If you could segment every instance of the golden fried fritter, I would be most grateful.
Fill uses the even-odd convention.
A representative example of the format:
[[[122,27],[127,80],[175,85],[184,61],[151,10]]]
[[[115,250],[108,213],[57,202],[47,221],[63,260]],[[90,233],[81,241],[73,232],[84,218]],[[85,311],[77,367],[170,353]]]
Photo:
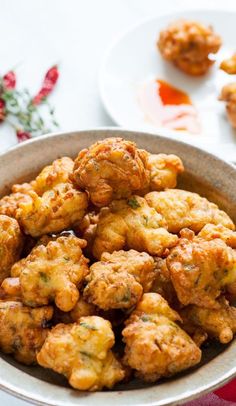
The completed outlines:
[[[194,21],[184,20],[178,20],[178,21],[171,23],[165,30],[161,31],[158,42],[157,44],[160,52],[164,59],[171,61],[180,69],[186,73],[193,76],[205,74],[214,62],[212,59],[209,59],[209,55],[217,52],[221,45],[221,40],[220,36],[214,33],[212,27],[208,27]]]
[[[148,154],[146,151],[137,149],[135,143],[118,138],[107,138],[92,145],[89,149],[85,149],[81,151],[75,161],[74,172],[74,177],[75,181],[81,188],[85,189],[89,192],[91,200],[93,204],[100,207],[108,205],[114,199],[126,198],[136,191],[147,188],[150,173],[146,169],[146,165]]]
[[[34,307],[44,305],[54,301],[57,307],[64,311],[71,311],[76,304],[79,297],[78,287],[85,277],[88,272],[87,260],[82,253],[82,248],[86,246],[86,242],[74,236],[60,237],[55,241],[51,241],[45,246],[41,245],[33,249],[29,256],[21,261],[20,266],[16,270],[14,266],[12,274],[15,276],[19,274],[22,297],[22,301],[27,305]]]
[[[199,233],[198,237],[208,240],[220,239],[224,241],[227,245],[233,248],[236,248],[236,232],[220,224],[217,225],[213,224],[206,224]]]
[[[220,65],[220,69],[221,69],[227,73],[230,74],[236,74],[236,53],[229,58],[222,61]]]
[[[84,298],[89,302],[104,310],[124,308],[129,308],[136,304],[141,297],[143,292],[148,292],[152,285],[155,275],[153,258],[145,252],[141,253],[134,250],[127,251],[118,251],[111,254],[107,253],[103,253],[101,257],[101,261],[93,264],[90,268],[90,272],[86,279],[88,283],[84,291]]]
[[[120,364],[116,359],[111,350],[115,341],[110,322],[99,317],[95,316],[82,317],[77,323],[66,325],[60,324],[53,328],[49,334],[41,350],[37,356],[38,363],[43,367],[50,368],[57,372],[62,374],[68,378],[70,385],[76,389],[93,391],[102,389],[104,387],[112,388],[118,382],[124,378],[125,373]]]
[[[134,249],[138,251],[145,251],[152,255],[162,255],[166,248],[174,246],[178,240],[177,236],[170,234],[166,229],[166,223],[162,216],[156,212],[153,208],[149,207],[145,199],[138,196],[133,196],[126,200],[113,201],[109,207],[110,211],[101,212],[96,232],[93,248],[93,254],[95,258],[100,259],[102,252],[111,252],[120,250],[125,247],[129,249]]]
[[[7,215],[7,216],[15,218],[16,216],[16,212],[19,206],[19,203],[23,202],[27,202],[30,198],[28,196],[28,192],[33,189],[29,183],[25,183],[21,185],[15,184],[12,188],[12,193],[9,195],[4,196],[0,201],[0,214]]]
[[[159,191],[171,188],[175,188],[177,183],[177,175],[184,171],[184,167],[182,162],[180,158],[173,154],[169,155],[163,154],[149,154],[147,167],[150,173],[150,177],[149,188],[150,191]]]
[[[144,196],[149,205],[155,209],[159,213],[163,216],[167,223],[168,231],[170,232],[177,233],[184,228],[189,228],[196,232],[200,231],[204,225],[209,223],[216,224],[221,224],[226,227],[233,230],[236,229],[232,221],[226,213],[218,208],[218,206],[197,194],[188,191],[177,189],[170,189],[162,192],[151,192]]]
[[[136,309],[131,316],[126,322],[126,326],[122,333],[125,344],[125,355],[124,360],[130,367],[136,370],[138,376],[147,381],[153,382],[162,377],[170,376],[195,365],[200,362],[201,356],[201,351],[191,339],[175,322],[181,320],[177,312],[171,309],[165,299],[156,293],[148,293],[144,294]]]
[[[23,246],[23,236],[20,229],[18,222],[14,219],[4,215],[0,215],[0,283],[8,276],[10,275],[10,270],[12,265],[19,259]]]
[[[53,308],[50,306],[46,306],[35,309],[28,307],[17,301],[0,301],[0,322],[1,326],[0,333],[0,348],[4,353],[13,354],[16,359],[20,362],[28,365],[36,362],[36,353],[40,350],[46,338],[48,331],[46,327],[49,320],[51,320],[53,313]]]
[[[236,307],[231,307],[225,298],[222,297],[218,302],[220,306],[218,309],[212,309],[201,307],[194,305],[190,305],[183,309],[180,313],[184,321],[192,323],[197,329],[199,327],[208,334],[210,338],[214,338],[224,344],[229,343],[233,338],[233,336],[236,332]]]
[[[71,183],[60,183],[52,189],[45,192],[41,197],[33,191],[29,192],[30,201],[19,203],[19,207],[16,214],[17,218],[25,233],[35,237],[50,233],[56,233],[70,227],[74,224],[80,221],[85,213],[88,203],[87,194],[83,192],[76,190]]]
[[[219,97],[219,100],[227,102],[226,103],[226,113],[229,121],[233,128],[236,128],[236,82],[232,83],[230,83],[226,85],[222,88],[221,93]]]
[[[68,157],[62,157],[62,158],[55,160],[51,165],[44,167],[40,174],[36,177],[37,178],[30,183],[34,191],[40,196],[41,196],[47,191],[52,189],[59,184],[64,183],[68,183],[71,175],[73,173],[73,169],[74,163],[72,159]]]
[[[198,237],[195,237],[193,232],[182,230],[181,237],[177,246],[172,249],[166,261],[170,273],[171,279],[177,294],[179,300],[183,305],[194,304],[198,306],[213,308],[218,308],[219,304],[216,302],[216,298],[220,295],[223,288],[229,284],[236,280],[236,251],[226,245],[224,241],[220,239],[216,239],[208,241]]]

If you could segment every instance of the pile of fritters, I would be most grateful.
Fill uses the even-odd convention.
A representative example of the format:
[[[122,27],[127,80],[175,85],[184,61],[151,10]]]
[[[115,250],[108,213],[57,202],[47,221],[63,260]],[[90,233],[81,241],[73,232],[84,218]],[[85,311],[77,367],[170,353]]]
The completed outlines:
[[[170,376],[198,364],[201,359],[201,345],[207,340],[213,339],[225,344],[231,341],[236,330],[236,310],[232,305],[236,292],[236,233],[232,220],[213,203],[195,193],[175,188],[178,175],[185,171],[181,159],[175,155],[153,154],[137,148],[135,143],[119,138],[107,138],[79,152],[75,161],[67,157],[58,159],[48,166],[30,183],[12,186],[12,193],[0,199],[0,275],[1,283],[0,318],[1,322],[0,347],[3,352],[13,355],[18,361],[29,365],[36,363],[64,375],[74,389],[94,391],[113,387],[116,383],[130,380],[134,376],[148,382],[154,382],[161,378]]]

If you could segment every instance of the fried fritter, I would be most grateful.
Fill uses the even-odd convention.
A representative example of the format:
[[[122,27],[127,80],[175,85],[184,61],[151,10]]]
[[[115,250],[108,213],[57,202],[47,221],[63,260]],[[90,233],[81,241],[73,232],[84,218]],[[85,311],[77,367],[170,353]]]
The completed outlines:
[[[236,53],[229,58],[222,61],[220,65],[220,69],[221,69],[227,73],[230,74],[236,74]]]
[[[188,231],[182,230],[180,239],[177,246],[172,249],[166,261],[170,273],[171,279],[177,294],[179,300],[183,305],[194,304],[198,306],[212,308],[218,308],[219,304],[216,302],[216,298],[220,295],[225,286],[236,280],[236,251],[226,245],[224,241],[220,239],[216,239],[208,241],[198,237],[194,237],[194,233],[189,230]]]
[[[159,191],[171,188],[175,188],[177,183],[177,175],[182,173],[184,171],[184,167],[182,161],[178,156],[171,154],[172,155],[160,154],[149,154],[147,167],[150,173],[150,177],[149,188],[150,191]]]
[[[84,279],[88,272],[87,260],[82,253],[82,248],[86,246],[86,242],[74,236],[60,237],[55,241],[48,242],[47,246],[41,245],[33,249],[30,255],[21,261],[16,270],[16,264],[13,270],[12,275],[19,275],[21,288],[22,298],[23,303],[33,307],[45,305],[55,300],[55,305],[63,311],[71,311],[76,304],[79,297],[78,287]]]
[[[18,222],[14,219],[4,215],[0,215],[0,283],[8,276],[10,275],[10,270],[12,265],[19,259],[23,245],[23,236],[20,229]]]
[[[236,82],[232,83],[230,83],[226,85],[222,88],[221,93],[219,97],[219,100],[227,102],[226,103],[226,111],[227,117],[229,121],[233,128],[236,128]]]
[[[86,240],[87,242],[87,247],[86,245],[85,251],[86,255],[91,256],[92,256],[92,250],[94,241],[96,234],[97,226],[99,219],[99,213],[95,212],[96,211],[91,211],[86,214],[79,223],[75,230],[81,238]],[[103,211],[107,210],[107,208],[102,208]]]
[[[86,279],[88,283],[84,290],[84,298],[89,302],[104,310],[124,308],[129,308],[136,304],[141,297],[143,292],[148,292],[152,285],[155,275],[153,258],[145,252],[140,253],[134,250],[127,251],[118,251],[111,254],[107,253],[103,253],[101,257],[101,261],[93,264],[90,268],[90,272]]]
[[[1,326],[0,333],[0,348],[4,353],[13,354],[16,359],[20,362],[29,365],[36,362],[36,354],[42,346],[45,340],[49,330],[46,328],[47,324],[51,319],[53,314],[53,308],[50,306],[46,306],[35,309],[28,307],[17,301],[0,301],[0,322]]]
[[[163,216],[167,223],[168,232],[178,233],[182,228],[189,228],[198,233],[203,227],[205,225],[209,223],[216,224],[220,224],[234,231],[235,227],[232,221],[226,213],[218,208],[218,206],[197,194],[188,191],[177,189],[171,189],[161,192],[151,192],[144,196],[149,205],[155,209],[159,213]]]
[[[161,377],[167,377],[189,368],[200,362],[201,356],[201,351],[192,340],[175,322],[181,320],[179,315],[169,307],[168,303],[158,293],[148,293],[144,294],[136,309],[131,316],[126,322],[126,326],[122,333],[123,335],[123,341],[126,343],[124,360],[129,366],[137,371],[137,375],[146,381],[152,382],[156,381]]]
[[[135,143],[118,138],[107,138],[92,145],[89,149],[85,149],[81,151],[75,161],[74,172],[74,178],[77,185],[89,192],[92,203],[98,207],[107,206],[112,200],[129,197],[133,192],[146,188],[149,180],[149,174],[146,168],[148,154],[146,151],[137,149]]]
[[[110,322],[99,317],[95,316],[82,317],[77,323],[66,325],[60,324],[53,328],[49,334],[41,350],[37,356],[38,363],[43,367],[50,368],[57,372],[62,374],[68,378],[70,385],[76,389],[93,391],[102,389],[104,387],[112,388],[118,382],[124,378],[125,373],[120,364],[113,354],[111,349],[115,341]]]
[[[45,167],[43,169],[40,173],[36,178],[36,179],[31,182],[31,185],[34,191],[40,196],[41,196],[47,191],[52,189],[59,184],[64,183],[68,183],[71,175],[72,175],[74,163],[72,159],[68,157],[62,157],[62,158],[55,160],[52,164]]]
[[[209,59],[209,55],[217,52],[221,45],[221,40],[220,36],[214,33],[212,27],[208,27],[194,21],[184,20],[178,20],[178,21],[171,23],[165,30],[161,31],[157,45],[163,58],[174,63],[181,70],[190,75],[196,76],[205,74],[214,62],[214,60]]]
[[[236,332],[236,307],[231,307],[225,298],[222,297],[218,302],[220,307],[217,309],[212,309],[201,307],[194,305],[190,305],[183,309],[180,313],[182,318],[184,322],[189,322],[193,324],[196,328],[200,328],[208,334],[210,338],[214,338],[224,344],[229,343],[233,338],[233,336]]]
[[[88,203],[87,193],[76,190],[71,183],[60,183],[52,189],[45,192],[41,197],[34,191],[29,192],[30,199],[25,202],[20,202],[17,211],[16,216],[25,233],[35,237],[50,233],[56,233],[70,227],[81,220],[86,211]]]
[[[32,190],[32,188],[30,184],[29,183],[25,183],[21,185],[15,184],[12,188],[12,193],[9,195],[4,196],[0,201],[0,214],[6,215],[10,217],[16,218],[16,212],[19,206],[19,203],[23,202],[27,202],[30,198],[28,196],[28,192]]]
[[[162,216],[156,212],[153,208],[149,207],[145,199],[138,196],[133,196],[126,200],[113,201],[109,207],[110,211],[101,212],[96,232],[93,248],[93,254],[95,258],[100,259],[102,253],[107,252],[111,253],[122,249],[125,247],[129,249],[134,249],[138,251],[145,251],[152,255],[162,255],[166,248],[170,248],[177,243],[178,237],[169,233],[166,229],[166,223]]]
[[[236,232],[220,224],[217,225],[213,224],[206,224],[199,233],[198,237],[208,240],[220,239],[224,241],[227,245],[233,248],[236,248]]]

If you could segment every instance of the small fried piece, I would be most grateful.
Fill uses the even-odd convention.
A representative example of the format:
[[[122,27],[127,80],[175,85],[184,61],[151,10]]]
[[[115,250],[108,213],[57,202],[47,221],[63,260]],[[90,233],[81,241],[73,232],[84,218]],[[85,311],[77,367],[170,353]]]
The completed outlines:
[[[166,262],[170,273],[171,279],[177,294],[179,300],[183,305],[194,304],[198,306],[212,308],[219,308],[219,303],[215,300],[221,293],[222,289],[232,282],[236,280],[236,251],[226,245],[224,241],[220,239],[216,239],[208,241],[198,237],[194,237],[194,233],[189,230],[182,230],[180,239],[177,246],[173,248],[167,258]]]
[[[148,153],[143,150],[138,150],[135,143],[119,138],[107,138],[94,144],[87,149],[81,150],[75,161],[74,172],[74,179],[77,185],[89,192],[92,203],[99,207],[107,206],[112,200],[129,197],[133,193],[147,187],[149,179],[149,174],[146,168]]]
[[[148,158],[148,162],[147,167],[150,173],[149,191],[159,191],[171,188],[175,188],[177,183],[177,175],[182,173],[184,171],[184,167],[182,161],[178,156],[171,154],[172,155],[160,154],[150,154]]]
[[[181,70],[190,75],[196,76],[205,74],[214,62],[212,59],[209,59],[209,55],[217,52],[221,45],[221,39],[219,35],[215,34],[212,27],[208,27],[195,21],[187,20],[178,20],[168,25],[168,27],[160,33],[157,45],[163,58],[174,63]]]
[[[153,207],[157,212],[163,216],[166,221],[168,230],[170,232],[177,233],[184,228],[188,228],[198,233],[203,227],[205,225],[209,223],[216,224],[220,224],[234,231],[235,227],[232,221],[226,213],[218,208],[218,206],[197,194],[185,190],[175,189],[170,189],[162,192],[151,192],[144,196],[149,206]]]
[[[101,212],[98,223],[93,248],[93,256],[99,260],[103,252],[107,252],[111,253],[122,249],[125,247],[129,249],[134,249],[141,252],[144,251],[152,255],[162,255],[166,248],[170,248],[177,243],[178,237],[169,233],[166,229],[166,223],[162,216],[149,206],[144,198],[137,196],[133,196],[126,200],[113,201],[106,212]]]
[[[87,241],[87,245],[85,249],[85,251],[86,255],[91,256],[92,254],[92,250],[94,241],[96,234],[97,226],[99,219],[99,213],[94,212],[96,211],[91,211],[86,214],[79,223],[76,229],[76,231],[81,238],[86,240]],[[100,210],[107,210],[107,208],[103,208]]]
[[[49,330],[46,328],[47,324],[51,319],[53,314],[53,308],[50,306],[46,306],[35,309],[25,306],[18,301],[0,301],[0,322],[1,326],[0,333],[0,347],[3,352],[9,354],[13,354],[14,358],[20,362],[28,365],[36,363],[36,354],[41,348],[45,340]]]
[[[169,304],[170,306],[174,308],[178,307],[178,301],[176,293],[172,283],[169,270],[166,264],[166,259],[158,258],[160,257],[156,257],[154,258],[155,262],[155,275],[153,283],[151,288],[150,291],[156,293],[160,294]]]
[[[41,245],[34,248],[27,258],[23,259],[19,266],[13,271],[14,275],[19,274],[22,298],[23,303],[33,307],[45,305],[55,300],[56,306],[63,311],[69,311],[73,309],[79,298],[79,292],[78,288],[84,279],[88,272],[87,259],[83,256],[82,251],[86,244],[86,242],[74,236],[60,237],[55,241],[48,242],[47,246]]]
[[[51,330],[41,350],[37,356],[38,363],[45,368],[50,368],[57,372],[62,374],[67,377],[71,386],[76,389],[93,391],[100,390],[104,387],[112,388],[118,382],[124,378],[125,373],[121,365],[112,353],[111,349],[115,341],[110,322],[98,316],[89,316],[87,317],[81,317],[77,323],[65,325],[59,324]]]
[[[214,225],[216,224],[206,224],[199,233],[197,237],[207,240],[221,239],[222,240],[229,246],[233,248],[236,248],[236,232],[220,224]]]
[[[166,300],[156,293],[148,293],[143,295],[142,299],[135,310],[126,322],[126,326],[122,333],[125,344],[125,353],[124,362],[137,371],[137,376],[149,382],[154,382],[163,377],[167,377],[189,368],[200,362],[201,356],[201,351],[192,340],[174,321],[181,321],[180,316],[173,310],[169,306]]]
[[[233,338],[233,336],[236,332],[236,308],[229,305],[226,299],[223,297],[218,301],[219,305],[219,309],[210,309],[194,305],[190,305],[180,311],[181,316],[184,322],[189,322],[193,324],[196,328],[200,328],[208,334],[210,338],[214,338],[223,344],[229,343]]]
[[[64,183],[68,183],[73,170],[74,163],[72,159],[68,157],[62,157],[62,158],[55,160],[52,164],[45,167],[43,169],[37,177],[30,183],[33,189],[40,197],[47,191],[52,189],[59,184]]]
[[[221,69],[227,73],[230,74],[236,74],[236,53],[229,58],[222,61],[220,65],[220,69]]]
[[[87,208],[88,202],[87,194],[75,189],[71,183],[60,183],[52,189],[45,192],[41,197],[33,191],[29,192],[30,199],[25,202],[20,202],[17,211],[16,216],[25,233],[35,237],[51,233],[57,233],[67,228],[71,227],[76,223],[80,221],[84,215]]]
[[[12,300],[20,300],[20,302],[22,298],[21,295],[21,289],[19,277],[9,277],[4,279],[1,285],[1,289],[4,300],[6,298]]]
[[[28,193],[28,192],[33,189],[29,183],[25,183],[20,185],[17,184],[12,186],[12,193],[1,198],[0,201],[0,214],[6,215],[10,217],[16,218],[16,212],[19,206],[19,203],[23,202],[27,202],[29,200]]]
[[[136,304],[141,297],[143,292],[148,292],[152,285],[155,275],[153,258],[145,252],[140,253],[134,250],[127,251],[118,251],[111,254],[107,253],[103,253],[101,257],[101,261],[93,264],[90,268],[90,272],[86,279],[88,283],[84,290],[84,297],[87,301],[96,305],[103,310],[129,308]]]
[[[0,215],[0,284],[6,277],[10,276],[10,270],[12,265],[19,259],[23,246],[23,236],[20,229],[18,222],[14,219],[4,215]]]
[[[91,303],[89,303],[86,301],[85,301],[83,297],[80,297],[74,308],[70,311],[70,316],[72,320],[72,321],[76,322],[77,321],[82,317],[96,315],[97,311],[96,307]]]
[[[226,85],[222,88],[221,93],[219,97],[219,100],[227,102],[226,103],[226,111],[227,117],[229,121],[233,128],[236,128],[236,82],[232,83],[230,83]]]

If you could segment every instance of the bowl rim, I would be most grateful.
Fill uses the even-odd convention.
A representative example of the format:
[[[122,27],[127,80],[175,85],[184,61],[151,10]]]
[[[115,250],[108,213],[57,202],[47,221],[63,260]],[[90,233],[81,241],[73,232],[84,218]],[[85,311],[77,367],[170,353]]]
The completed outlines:
[[[132,399],[132,394],[145,390],[148,399],[134,404],[138,406],[176,405],[196,398],[212,391],[226,383],[236,376],[236,365],[232,364],[220,377],[213,378],[210,382],[204,382],[204,375],[202,378],[202,384],[199,392],[199,387],[191,389],[186,389],[186,391],[176,396],[167,397],[164,401],[158,400],[156,401],[147,394],[158,389],[158,385],[142,389],[137,389],[125,391],[97,392],[91,393],[83,392],[79,392],[77,396],[78,402],[73,402],[73,397],[70,397],[68,404],[72,406],[78,405],[83,406],[91,405],[92,403],[87,403],[86,399],[88,395],[95,402],[97,397],[98,401],[104,402],[104,396],[107,396],[107,401],[109,405],[118,394],[119,399],[119,403],[113,402],[115,406],[133,406]],[[160,136],[149,132],[133,130],[112,126],[99,127],[88,129],[68,132],[64,131],[47,134],[41,137],[31,139],[19,144],[0,154],[0,160],[5,157],[8,158],[12,154],[23,149],[31,144],[39,144],[44,140],[68,137],[75,137],[92,133],[99,137],[104,138],[103,132],[111,132],[110,137],[128,137],[136,134],[142,136],[147,136],[161,140],[166,140],[171,143],[178,144],[208,158],[212,159],[220,165],[233,171],[236,177],[236,169],[233,164],[227,162],[212,154],[205,151],[200,148],[172,138]],[[16,368],[1,357],[0,358],[0,368],[5,372],[0,375],[0,389],[18,398],[32,403],[37,405],[41,405],[61,406],[66,404],[59,399],[55,400],[49,397],[46,399],[40,390],[33,392],[33,387],[38,383],[39,379],[24,372]],[[70,388],[66,388],[40,380],[41,385],[43,384],[45,388],[51,390],[56,387],[55,392],[60,392],[59,389],[71,392]],[[227,348],[219,356],[224,357],[230,350],[230,346],[236,353],[236,339],[231,345]],[[211,364],[217,368],[220,364],[217,356],[211,361],[207,365]],[[188,376],[184,377],[187,388]],[[14,368],[14,378],[12,375],[12,368]],[[30,389],[32,383],[32,392]],[[11,378],[14,382],[12,384]],[[127,400],[128,396],[130,400]]]

